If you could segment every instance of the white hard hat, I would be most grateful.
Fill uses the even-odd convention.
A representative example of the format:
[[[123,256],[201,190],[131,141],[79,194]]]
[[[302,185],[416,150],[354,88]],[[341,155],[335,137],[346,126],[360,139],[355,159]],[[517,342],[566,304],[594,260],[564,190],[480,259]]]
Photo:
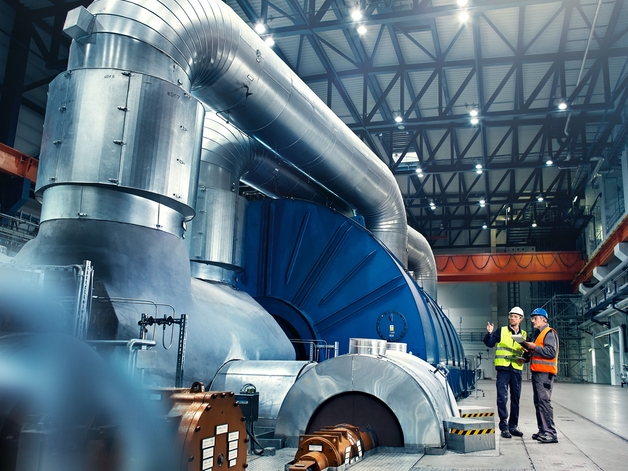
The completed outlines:
[[[514,313],[519,315],[523,317],[524,316],[524,312],[521,307],[515,306],[508,312],[510,313]]]

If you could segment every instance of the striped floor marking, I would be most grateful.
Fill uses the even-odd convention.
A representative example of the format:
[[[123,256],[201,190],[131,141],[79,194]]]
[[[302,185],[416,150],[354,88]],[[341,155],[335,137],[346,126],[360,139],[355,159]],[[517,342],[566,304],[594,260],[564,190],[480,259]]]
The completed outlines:
[[[488,434],[495,433],[495,429],[494,428],[492,429],[486,429],[468,430],[464,430],[452,429],[451,428],[450,433],[454,434],[463,435],[473,435]]]

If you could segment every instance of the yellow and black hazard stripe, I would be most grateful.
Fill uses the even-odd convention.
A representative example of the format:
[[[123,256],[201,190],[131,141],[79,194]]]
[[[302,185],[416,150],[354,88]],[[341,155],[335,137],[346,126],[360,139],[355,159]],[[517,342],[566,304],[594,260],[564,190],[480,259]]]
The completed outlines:
[[[468,430],[464,430],[452,429],[451,428],[450,433],[454,434],[463,435],[471,435],[490,434],[495,433],[495,429],[494,428],[492,429],[484,429]]]
[[[461,419],[462,418],[466,418],[485,417],[494,417],[494,412],[486,412],[482,413],[470,413],[460,414]]]

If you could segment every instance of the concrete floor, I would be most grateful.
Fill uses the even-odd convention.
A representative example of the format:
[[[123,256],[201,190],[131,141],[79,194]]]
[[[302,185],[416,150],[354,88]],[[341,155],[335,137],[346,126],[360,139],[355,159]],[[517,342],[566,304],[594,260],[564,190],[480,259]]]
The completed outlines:
[[[486,470],[581,471],[622,471],[628,469],[628,387],[589,384],[555,383],[552,400],[559,444],[543,444],[531,439],[531,434],[537,431],[531,384],[524,380],[521,402],[520,429],[525,434],[523,438],[502,439],[498,432],[496,436],[496,449],[466,454],[461,454],[448,451],[443,455],[415,455],[399,453],[378,453],[348,468],[354,471],[417,471],[482,471]],[[248,471],[283,471],[285,464],[293,459],[295,449],[282,449],[274,457],[250,457]],[[495,406],[495,381],[481,380],[477,387],[485,391],[458,402],[460,406]]]

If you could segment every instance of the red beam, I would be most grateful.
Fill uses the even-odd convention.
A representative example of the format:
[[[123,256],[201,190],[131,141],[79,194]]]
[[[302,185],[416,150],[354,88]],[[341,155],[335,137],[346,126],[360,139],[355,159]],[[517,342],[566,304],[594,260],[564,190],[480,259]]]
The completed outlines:
[[[495,253],[448,255],[435,255],[439,282],[508,282],[531,281],[572,281],[582,268],[585,263],[580,252],[528,252],[524,253]]]
[[[38,160],[20,152],[0,142],[0,171],[13,175],[19,176],[28,179],[34,183],[36,181],[38,166]]]
[[[594,268],[601,266],[607,265],[614,256],[614,250],[615,246],[628,240],[628,215],[626,215],[609,236],[605,240],[573,280],[572,285],[575,289],[579,284],[591,279]]]

